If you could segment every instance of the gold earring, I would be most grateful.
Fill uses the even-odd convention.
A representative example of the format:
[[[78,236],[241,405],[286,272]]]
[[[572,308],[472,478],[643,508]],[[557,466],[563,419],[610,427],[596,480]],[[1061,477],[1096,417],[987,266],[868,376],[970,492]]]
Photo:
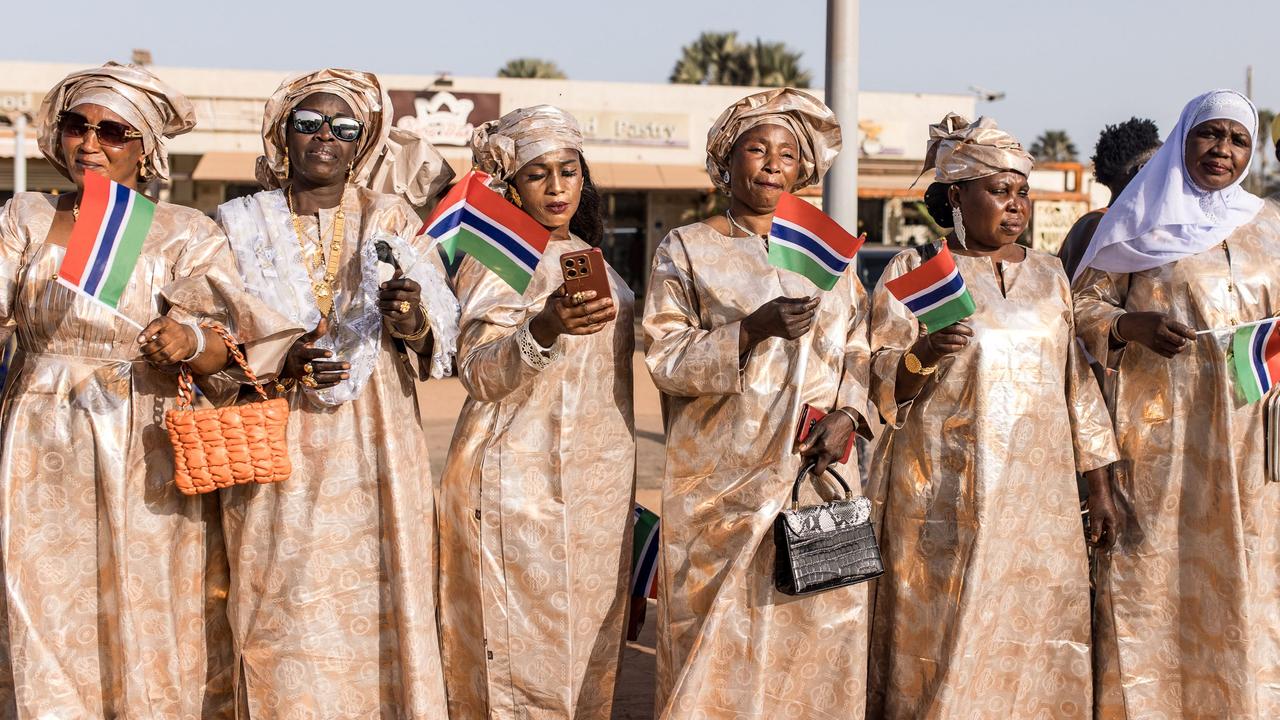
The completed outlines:
[[[513,188],[508,188],[508,198],[517,208],[522,208],[523,204],[521,196]]]
[[[347,175],[348,179],[350,179],[354,172],[354,161],[348,164]]]
[[[290,167],[289,158],[287,154],[283,157],[283,173],[286,178],[290,176]]]

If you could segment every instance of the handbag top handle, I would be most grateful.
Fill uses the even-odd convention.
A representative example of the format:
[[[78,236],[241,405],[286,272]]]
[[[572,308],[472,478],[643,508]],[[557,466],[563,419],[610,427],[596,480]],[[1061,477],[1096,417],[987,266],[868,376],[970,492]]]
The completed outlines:
[[[798,474],[794,483],[791,498],[792,510],[799,508],[799,490],[806,476],[811,474],[816,464],[811,462],[803,467]],[[839,474],[829,465],[825,471],[835,478],[844,492],[845,500],[850,500],[852,497],[852,492],[850,487],[840,474]]]
[[[229,354],[245,375],[251,385],[264,401],[269,400],[256,376],[250,368],[235,339],[225,327],[217,323],[203,323],[200,327],[214,330],[220,337],[226,346]],[[181,362],[179,371],[178,382],[179,389],[177,404],[178,408],[185,410],[190,409],[194,401],[193,381],[189,365]]]

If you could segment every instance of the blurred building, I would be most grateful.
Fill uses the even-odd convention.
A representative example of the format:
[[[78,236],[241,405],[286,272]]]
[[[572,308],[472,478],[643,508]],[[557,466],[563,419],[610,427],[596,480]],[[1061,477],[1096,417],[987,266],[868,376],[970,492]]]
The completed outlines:
[[[472,127],[516,108],[543,103],[559,105],[577,116],[587,136],[587,156],[593,178],[604,195],[608,217],[605,251],[610,262],[642,293],[654,247],[670,229],[692,221],[722,206],[705,172],[705,137],[713,121],[726,106],[757,89],[740,87],[380,74],[390,92],[397,124],[424,130],[460,174],[471,166],[467,143]],[[254,164],[261,151],[262,108],[286,72],[156,67],[156,74],[191,97],[199,117],[196,130],[171,141],[172,183],[160,191],[168,201],[194,206],[210,214],[224,200],[256,191]],[[866,231],[870,243],[912,244],[936,237],[920,203],[928,178],[912,187],[924,157],[928,125],[952,110],[973,118],[976,100],[970,95],[863,92],[859,98],[860,117],[855,134],[846,126],[845,152],[859,151],[859,231]],[[1090,206],[1084,174],[1078,163],[1037,168],[1032,177],[1037,209],[1028,241],[1054,250],[1071,223]],[[44,92],[79,65],[0,61],[0,108],[37,108]],[[0,125],[0,200],[13,193],[13,154],[26,153],[28,190],[63,191],[71,187],[40,155],[30,126],[24,148],[16,148],[12,129]],[[821,188],[809,188],[801,194],[820,205]]]

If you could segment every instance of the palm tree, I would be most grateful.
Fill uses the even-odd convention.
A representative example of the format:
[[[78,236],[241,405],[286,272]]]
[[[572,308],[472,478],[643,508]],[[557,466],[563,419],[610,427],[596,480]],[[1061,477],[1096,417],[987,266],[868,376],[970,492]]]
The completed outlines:
[[[783,42],[767,42],[757,39],[756,43],[747,49],[745,63],[751,74],[742,84],[771,87],[783,87],[788,86],[802,88],[810,87],[811,74],[800,67],[800,60],[802,53],[790,50]]]
[[[739,43],[736,32],[703,32],[695,41],[683,47],[670,78],[670,82],[692,84],[760,86],[779,87],[783,86],[808,87],[812,79],[811,74],[799,66],[802,53],[792,50],[780,42],[768,42],[758,39],[752,43]]]
[[[1045,130],[1031,146],[1030,151],[1034,158],[1040,162],[1073,162],[1077,160],[1077,150],[1065,130]]]
[[[679,58],[671,74],[670,82],[686,84],[729,85],[740,84],[735,81],[740,73],[738,67],[740,60],[736,32],[702,32],[695,41],[683,47]]]
[[[536,58],[516,58],[509,61],[497,71],[497,76],[504,78],[544,79],[567,79],[566,75],[553,61]]]

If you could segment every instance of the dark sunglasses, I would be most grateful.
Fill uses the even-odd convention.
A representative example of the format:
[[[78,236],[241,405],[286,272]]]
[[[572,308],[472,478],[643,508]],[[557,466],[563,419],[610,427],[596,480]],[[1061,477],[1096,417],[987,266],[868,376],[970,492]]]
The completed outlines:
[[[329,116],[312,110],[302,109],[294,109],[290,117],[293,129],[299,133],[310,135],[319,131],[324,124],[328,124],[333,135],[339,140],[346,142],[353,142],[359,139],[363,130],[363,123],[355,118],[338,116]]]
[[[95,132],[101,144],[116,147],[123,147],[133,140],[137,140],[143,137],[142,133],[125,124],[108,120],[104,120],[97,124],[91,123],[81,114],[69,111],[65,111],[58,114],[58,125],[60,133],[65,136],[73,138],[84,138],[91,130]]]

